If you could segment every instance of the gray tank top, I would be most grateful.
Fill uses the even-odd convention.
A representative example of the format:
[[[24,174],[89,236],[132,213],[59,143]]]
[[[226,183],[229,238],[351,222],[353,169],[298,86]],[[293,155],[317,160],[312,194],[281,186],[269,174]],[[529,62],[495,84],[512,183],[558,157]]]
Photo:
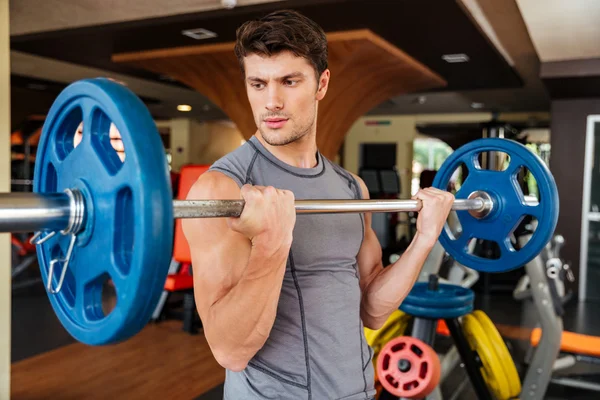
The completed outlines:
[[[362,214],[298,214],[293,234],[293,243],[289,254],[275,321],[270,337],[242,372],[225,371],[224,399],[229,400],[272,399],[345,400],[370,399],[375,396],[372,350],[366,341],[359,311],[361,296],[356,258],[364,237],[364,222]],[[240,187],[245,183],[264,186],[271,186],[292,191],[297,199],[361,199],[360,188],[352,175],[317,152],[317,167],[311,168],[300,168],[289,165],[274,157],[254,135],[248,142],[213,164],[210,170],[222,172],[236,181]],[[240,307],[252,307],[249,303]]]

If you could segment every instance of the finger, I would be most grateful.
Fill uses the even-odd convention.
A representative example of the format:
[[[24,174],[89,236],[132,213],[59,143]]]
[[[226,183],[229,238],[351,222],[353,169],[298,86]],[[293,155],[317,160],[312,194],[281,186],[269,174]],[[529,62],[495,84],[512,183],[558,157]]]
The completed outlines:
[[[242,199],[246,199],[252,196],[254,191],[259,189],[249,184],[245,184],[241,187],[240,191],[240,195]]]
[[[116,138],[121,139],[121,135],[119,131],[113,123],[112,122],[109,131],[109,135],[111,139]]]
[[[418,191],[410,198],[414,200],[419,198],[419,196],[423,193],[423,189],[418,189]]]
[[[268,187],[266,186],[256,185],[252,187],[255,188],[258,192],[263,193],[267,190]]]
[[[115,151],[120,152],[124,152],[124,147],[123,142],[119,139],[111,139],[111,145]]]
[[[421,190],[415,195],[417,199],[428,200],[436,198],[434,197],[436,196],[429,191],[425,190]]]
[[[435,194],[437,195],[447,193],[447,192],[437,188],[431,187],[429,187],[424,190],[428,193]]]

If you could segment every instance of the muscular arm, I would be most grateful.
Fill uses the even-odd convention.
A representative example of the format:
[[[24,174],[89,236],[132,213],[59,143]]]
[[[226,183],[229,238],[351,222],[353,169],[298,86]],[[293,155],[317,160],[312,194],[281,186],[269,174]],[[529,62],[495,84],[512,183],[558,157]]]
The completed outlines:
[[[198,311],[203,323],[205,336],[215,358],[223,367],[235,371],[243,370],[249,361],[264,344],[271,331],[274,321],[288,254],[285,247],[275,248],[269,247],[267,243],[257,241],[253,244],[247,237],[230,229],[226,218],[183,219],[182,227],[190,248],[194,280],[194,292]],[[191,189],[187,197],[191,199],[240,199],[240,189],[234,181],[219,172],[205,172]]]
[[[371,329],[379,329],[385,322],[389,316],[401,303],[408,294],[415,283],[424,263],[435,243],[432,239],[422,236],[418,232],[409,246],[399,259],[393,264],[383,269],[381,244],[371,226],[371,213],[365,213],[365,237],[358,255],[358,263],[362,296],[360,314],[364,325]],[[364,198],[369,198],[369,194],[365,184],[359,177],[355,176],[361,187]]]

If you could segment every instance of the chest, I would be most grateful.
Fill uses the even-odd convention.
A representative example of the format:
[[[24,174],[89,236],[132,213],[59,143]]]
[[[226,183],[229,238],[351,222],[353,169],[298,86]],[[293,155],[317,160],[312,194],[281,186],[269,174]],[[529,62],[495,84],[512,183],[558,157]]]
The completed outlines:
[[[338,266],[353,267],[364,236],[364,217],[358,213],[327,213],[325,214],[298,214],[294,228],[292,250],[295,263],[299,266]],[[253,184],[258,185],[269,185],[277,188],[293,191],[296,200],[340,199],[355,200],[355,193],[351,184],[346,179],[333,171],[318,177],[298,177],[284,173],[258,174],[253,177]]]

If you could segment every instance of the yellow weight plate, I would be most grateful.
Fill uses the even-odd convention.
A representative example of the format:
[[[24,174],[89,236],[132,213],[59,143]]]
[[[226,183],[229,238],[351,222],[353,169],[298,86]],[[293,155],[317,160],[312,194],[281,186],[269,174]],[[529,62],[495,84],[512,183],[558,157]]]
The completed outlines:
[[[470,314],[463,316],[462,327],[465,336],[471,348],[478,353],[480,359],[483,367],[480,369],[484,380],[495,398],[499,400],[505,400],[510,398],[510,391],[507,378],[505,374],[499,358],[496,354],[493,347],[484,330],[476,317]]]
[[[410,316],[397,309],[389,316],[387,320],[381,328],[377,330],[372,330],[368,328],[364,328],[366,340],[373,349],[374,353],[378,354],[381,348],[390,340],[398,336],[402,336],[406,330],[410,317]]]
[[[510,390],[510,397],[517,397],[521,392],[521,382],[513,359],[505,343],[493,322],[491,320],[482,310],[477,310],[472,313],[477,319],[481,325],[501,362],[507,379]]]

